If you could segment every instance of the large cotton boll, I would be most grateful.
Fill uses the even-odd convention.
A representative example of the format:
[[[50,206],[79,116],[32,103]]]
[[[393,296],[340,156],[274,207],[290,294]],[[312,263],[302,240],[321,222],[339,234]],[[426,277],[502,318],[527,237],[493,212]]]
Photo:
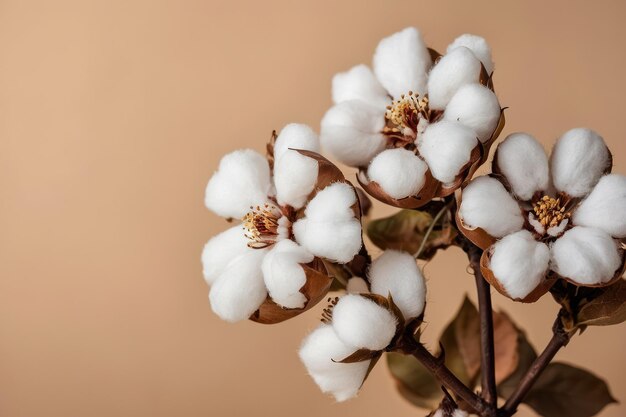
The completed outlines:
[[[428,89],[429,105],[431,109],[436,109],[443,110],[461,86],[468,84],[479,82],[481,67],[481,63],[471,50],[462,46],[451,50],[448,54],[444,55],[432,69],[428,79]]]
[[[340,263],[346,263],[352,260],[359,251],[362,245],[361,230],[361,223],[355,218],[338,221],[317,221],[312,219],[304,218],[294,223],[293,227],[293,231],[297,241],[300,244],[316,256]]]
[[[535,138],[528,134],[524,133],[513,133],[506,138],[503,142],[499,144],[497,152],[497,166],[506,178],[512,189],[512,191],[520,200],[529,201],[537,191],[544,191],[548,189],[549,183],[549,169],[548,158],[542,146]]]
[[[339,362],[354,353],[354,348],[347,345],[340,340],[331,326],[323,324],[316,329],[305,339],[299,352],[299,357],[316,383],[324,393],[332,394],[338,402],[344,401],[356,396],[366,376],[371,360],[351,363],[341,363]]]
[[[452,183],[463,168],[470,160],[472,150],[478,145],[476,134],[472,129],[458,122],[442,120],[427,127],[418,145],[419,151],[431,170],[433,177],[445,184]]]
[[[470,34],[464,34],[455,39],[447,48],[447,53],[449,53],[453,50],[459,47],[465,47],[471,50],[474,54],[482,63],[488,74],[492,73],[494,68],[494,64],[492,60],[492,53],[491,48],[483,37]]]
[[[416,262],[414,257],[408,253],[394,250],[387,250],[372,263],[368,274],[371,285],[372,292],[386,297],[390,294],[406,320],[417,317],[423,312],[425,304],[426,287],[423,275],[417,266]]]
[[[471,228],[481,228],[494,237],[498,238],[520,230],[525,222],[518,204],[508,193],[502,184],[494,178],[483,176],[475,179],[463,190],[461,204],[459,210],[459,215],[465,224]]]
[[[543,280],[548,269],[550,258],[550,249],[544,244],[535,240],[531,233],[526,230],[521,230],[503,238],[495,244],[490,264],[491,269],[494,275],[511,298],[516,299],[523,299],[533,291]]]
[[[321,121],[321,127],[320,140],[323,148],[344,164],[355,167],[366,166],[374,156],[384,149],[386,142],[382,131],[385,125],[385,110],[368,104],[360,100],[350,100],[339,103],[328,110]]]
[[[267,293],[261,269],[261,264],[268,249],[257,249],[239,256],[230,262],[218,278],[214,282],[209,294],[209,298],[212,309],[219,317],[226,321],[233,322],[247,319],[257,310],[267,297]]]
[[[622,238],[626,237],[626,176],[618,174],[612,174],[604,176],[600,179],[589,195],[574,212],[573,219],[574,224],[581,226],[595,227],[604,231],[617,238]]]
[[[312,151],[319,153],[320,151],[320,147],[318,135],[308,126],[304,124],[290,123],[283,128],[278,135],[274,144],[273,154],[275,159],[279,159],[283,155],[290,149],[296,149]]]
[[[248,240],[245,236],[241,223],[215,236],[208,241],[204,247],[201,258],[203,267],[203,274],[207,283],[211,285],[233,259],[240,255],[253,250],[247,246]]]
[[[249,210],[251,206],[265,204],[271,186],[269,165],[265,157],[256,151],[246,149],[232,152],[226,155],[221,159],[218,169],[210,179],[206,188],[205,197],[205,206],[217,214],[227,218],[242,218]]]
[[[354,212],[351,207],[357,203],[357,196],[354,188],[347,183],[341,182],[334,183],[326,187],[316,194],[314,198],[310,201],[305,210],[305,215],[309,220],[331,221],[348,220],[354,217]]]
[[[333,309],[332,318],[332,325],[339,339],[348,345],[359,349],[382,350],[387,347],[396,333],[397,319],[391,312],[368,299],[359,295],[349,294],[340,298],[338,302]]]
[[[306,282],[306,275],[301,265],[311,262],[314,256],[296,243],[288,239],[284,239],[275,244],[263,259],[262,270],[266,287],[272,300],[282,307],[289,308],[303,308],[307,300],[305,296],[300,290]]]
[[[607,233],[599,229],[588,227],[577,226],[569,230],[553,243],[551,248],[552,260],[552,269],[562,276],[568,278],[581,285],[595,285],[610,281],[614,276],[622,261],[621,253],[614,239]]]
[[[373,159],[368,169],[368,179],[379,184],[384,191],[393,198],[399,199],[415,195],[421,190],[425,183],[426,179],[425,175],[428,168],[425,162],[410,151],[402,148],[384,150]]]
[[[448,104],[443,117],[447,120],[458,121],[474,130],[480,141],[485,142],[489,140],[495,130],[499,120],[501,111],[500,105],[496,96],[490,89],[477,83],[463,85],[454,95]]]
[[[339,73],[334,76],[332,82],[332,96],[334,104],[349,100],[360,100],[378,108],[384,109],[391,103],[391,99],[384,88],[376,78],[372,71],[368,66],[362,64],[356,66],[345,72]]]
[[[316,160],[301,154],[294,150],[288,150],[275,161],[274,166],[274,183],[276,190],[276,195],[278,203],[282,205],[289,205],[296,209],[303,207],[316,184],[318,176],[319,165]]]
[[[551,170],[553,183],[557,190],[565,192],[574,197],[582,197],[589,193],[598,180],[604,173],[609,164],[610,154],[602,137],[592,130],[583,128],[576,128],[567,132],[558,140],[553,149],[551,157]]]
[[[410,91],[425,93],[427,72],[431,65],[430,55],[419,31],[415,27],[410,27],[381,40],[376,49],[373,59],[374,72],[379,81],[394,98],[399,98],[402,94],[406,94]]]

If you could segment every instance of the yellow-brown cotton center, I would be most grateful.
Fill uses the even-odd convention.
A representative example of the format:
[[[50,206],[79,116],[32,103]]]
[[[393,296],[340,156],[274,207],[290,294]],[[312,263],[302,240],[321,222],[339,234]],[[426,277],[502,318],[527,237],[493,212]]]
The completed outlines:
[[[565,212],[565,207],[561,205],[560,199],[544,195],[533,207],[533,211],[538,221],[547,229],[559,225],[564,220],[570,218],[570,213]]]
[[[258,249],[264,248],[276,243],[279,233],[279,219],[283,216],[277,207],[270,204],[265,204],[262,206],[250,207],[251,211],[246,214],[242,220],[243,222],[244,234],[249,240],[247,247]]]
[[[417,133],[418,125],[421,119],[429,120],[430,116],[430,110],[428,104],[428,98],[424,97],[420,98],[418,93],[410,92],[406,95],[402,95],[400,99],[393,101],[391,105],[387,106],[387,110],[385,114],[387,125],[383,132],[391,136],[398,135],[405,135],[410,134],[414,135]]]

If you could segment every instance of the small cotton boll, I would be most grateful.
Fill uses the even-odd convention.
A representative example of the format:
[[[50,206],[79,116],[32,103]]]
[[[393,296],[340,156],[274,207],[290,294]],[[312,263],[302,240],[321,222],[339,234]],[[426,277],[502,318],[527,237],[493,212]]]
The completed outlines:
[[[382,350],[387,347],[396,333],[397,319],[391,312],[370,300],[359,295],[349,294],[339,299],[332,312],[332,325],[339,339],[348,345],[359,349]]]
[[[405,252],[393,250],[387,250],[373,262],[369,270],[369,279],[371,284],[372,292],[386,297],[390,294],[406,320],[417,317],[423,312],[425,304],[426,287],[423,275],[419,269],[413,256]]]
[[[306,296],[299,290],[306,284],[306,275],[301,265],[313,261],[314,256],[296,243],[288,239],[284,239],[275,244],[263,259],[262,270],[266,287],[272,300],[282,307],[289,308],[303,308],[307,300]]]
[[[386,142],[382,130],[385,125],[385,110],[359,100],[342,101],[328,110],[321,121],[320,141],[324,149],[344,164],[355,167],[366,166],[374,156],[384,149]]]
[[[613,278],[622,261],[622,254],[615,241],[610,235],[600,229],[578,226],[569,230],[553,243],[551,248],[552,260],[552,269],[562,276],[570,279],[581,285],[593,285],[608,282]]]
[[[475,179],[463,190],[459,214],[465,225],[471,228],[481,228],[494,237],[498,238],[520,230],[525,223],[519,205],[508,193],[502,184],[494,178],[483,176]]]
[[[447,53],[450,53],[454,49],[461,47],[465,47],[471,50],[474,54],[482,63],[489,75],[494,71],[494,65],[492,59],[492,53],[491,48],[484,38],[476,35],[468,34],[464,34],[455,39],[447,48]]]
[[[279,204],[284,205],[289,205],[298,210],[305,205],[309,195],[313,190],[317,181],[319,168],[318,162],[311,158],[301,154],[294,150],[288,150],[275,161],[274,166],[274,184],[276,188],[276,197]]]
[[[335,222],[323,221],[318,221],[311,219],[303,218],[293,224],[293,231],[298,243],[305,247],[308,251],[319,257],[327,259],[334,262],[345,263],[351,261],[361,248],[362,244],[361,229],[361,223],[355,218]]]
[[[305,210],[305,215],[307,219],[322,221],[333,221],[348,220],[354,217],[355,215],[351,207],[357,203],[357,196],[353,187],[346,183],[341,182],[334,183],[326,187],[316,194],[314,198],[310,201]]]
[[[220,216],[228,218],[242,218],[249,210],[251,206],[265,204],[271,186],[269,165],[265,157],[256,151],[246,149],[232,152],[226,155],[221,159],[218,169],[210,179],[206,188],[205,197],[205,206]]]
[[[370,164],[367,172],[369,180],[374,181],[379,184],[384,191],[393,198],[400,199],[410,196],[416,195],[423,187],[426,179],[425,175],[428,168],[425,162],[410,151],[402,148],[396,148],[383,151],[375,157]]]
[[[320,147],[318,135],[308,126],[304,124],[292,123],[283,127],[276,139],[273,150],[274,158],[277,160],[290,149],[295,149],[306,150],[318,153],[320,152]]]
[[[332,82],[332,96],[334,104],[349,100],[360,100],[376,107],[384,109],[390,104],[391,100],[386,91],[377,79],[369,67],[361,64],[356,66],[345,72],[339,73],[334,76]]]
[[[367,282],[363,278],[359,277],[353,277],[348,280],[346,287],[346,291],[351,294],[369,293],[369,288]]]
[[[431,65],[430,55],[419,31],[415,27],[410,27],[381,40],[376,49],[373,59],[374,72],[379,81],[394,98],[398,98],[402,95],[411,91],[425,93],[427,76],[427,72]]]
[[[490,264],[491,269],[494,275],[511,298],[516,299],[523,299],[535,289],[544,278],[549,267],[550,251],[546,245],[535,240],[531,233],[526,230],[521,230],[503,238],[495,244]]]
[[[478,145],[476,134],[472,129],[458,122],[443,120],[442,121],[429,125],[423,134],[418,146],[419,151],[431,170],[433,177],[445,184],[452,183],[463,168],[470,160],[472,150]]]
[[[511,187],[513,192],[520,200],[529,201],[537,191],[544,191],[548,189],[549,185],[549,169],[548,158],[542,146],[535,138],[528,134],[524,133],[512,133],[503,142],[499,144],[497,152],[497,163],[498,167],[507,180]]]
[[[556,143],[552,151],[550,166],[554,185],[557,190],[565,192],[574,197],[582,197],[589,193],[598,180],[604,173],[610,162],[610,154],[602,137],[590,129],[576,128],[565,133]]]
[[[203,267],[203,274],[207,283],[211,285],[215,280],[224,270],[231,260],[242,254],[254,250],[247,246],[248,240],[245,236],[241,223],[215,236],[208,241],[204,247],[201,258]]]
[[[481,63],[471,50],[465,47],[461,46],[452,50],[441,58],[431,71],[428,80],[428,91],[429,105],[431,109],[443,110],[461,86],[479,82],[481,67]]]
[[[228,322],[234,322],[247,319],[257,310],[267,297],[267,293],[261,269],[261,264],[268,249],[257,249],[239,256],[230,262],[218,278],[214,282],[209,294],[209,298],[212,309],[219,317]]]
[[[474,130],[481,142],[485,142],[490,139],[499,121],[501,110],[500,105],[496,96],[490,89],[477,83],[463,85],[451,99],[445,110],[444,117],[447,120],[458,121]]]
[[[610,174],[601,178],[588,196],[575,211],[573,217],[574,224],[581,226],[595,227],[604,231],[617,238],[622,238],[626,237],[626,176],[618,174]]]

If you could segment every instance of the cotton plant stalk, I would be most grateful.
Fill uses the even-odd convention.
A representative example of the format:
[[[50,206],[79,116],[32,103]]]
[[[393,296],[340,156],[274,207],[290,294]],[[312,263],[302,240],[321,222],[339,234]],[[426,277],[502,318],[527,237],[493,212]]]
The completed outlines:
[[[550,154],[529,133],[512,133],[497,144],[505,123],[504,112],[494,88],[494,65],[489,44],[480,36],[465,34],[452,41],[443,54],[426,46],[418,29],[410,27],[382,39],[374,50],[371,66],[359,64],[332,77],[332,106],[323,117],[319,136],[310,126],[293,123],[272,134],[264,154],[250,149],[236,150],[223,157],[205,189],[205,205],[232,226],[208,241],[202,253],[202,264],[212,310],[225,321],[251,320],[263,324],[279,323],[306,312],[322,302],[320,325],[306,336],[299,350],[300,360],[321,391],[342,402],[356,397],[374,366],[384,357],[401,396],[435,417],[505,417],[514,415],[522,402],[544,416],[592,416],[614,401],[605,382],[589,371],[552,360],[574,336],[592,326],[621,324],[626,318],[626,286],[623,276],[626,265],[626,176],[611,172],[613,158],[602,136],[588,128],[568,129],[555,143]],[[475,276],[477,306],[467,297],[442,333],[438,349],[429,349],[420,341],[429,298],[422,264],[453,245],[466,252],[469,265],[458,265]],[[543,351],[537,353],[524,332],[506,313],[492,309],[492,288],[511,302],[532,303],[549,294],[561,308],[552,325],[553,337]],[[370,197],[400,210],[383,219],[369,219]],[[335,164],[321,154],[323,149],[329,157],[357,169],[357,188]],[[487,162],[494,147],[490,174],[475,177],[476,170]],[[376,248],[365,246],[362,233],[366,233]]]

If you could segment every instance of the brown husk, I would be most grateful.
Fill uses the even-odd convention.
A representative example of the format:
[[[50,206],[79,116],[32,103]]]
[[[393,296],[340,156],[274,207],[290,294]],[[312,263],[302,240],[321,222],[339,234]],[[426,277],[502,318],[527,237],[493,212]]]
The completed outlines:
[[[462,196],[459,192],[457,195],[457,210],[455,216],[456,223],[458,228],[460,232],[474,244],[483,250],[485,250],[495,243],[496,239],[483,229],[481,228],[471,228],[466,225],[463,220],[460,216],[459,211],[461,204],[462,200]]]

